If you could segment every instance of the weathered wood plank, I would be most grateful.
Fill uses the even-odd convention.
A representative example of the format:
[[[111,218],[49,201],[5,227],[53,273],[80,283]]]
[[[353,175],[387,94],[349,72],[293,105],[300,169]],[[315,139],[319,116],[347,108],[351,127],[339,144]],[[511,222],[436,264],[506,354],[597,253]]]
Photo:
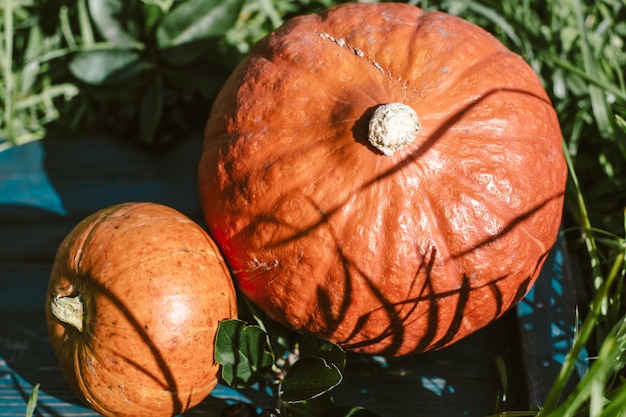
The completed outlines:
[[[503,388],[497,374],[494,357],[501,356],[505,362],[510,364],[515,353],[511,349],[508,337],[514,337],[514,316],[510,315],[453,346],[439,351],[410,357],[375,361],[351,356],[345,380],[338,388],[335,395],[337,403],[345,405],[362,405],[384,417],[447,417],[454,416],[483,417],[501,409]],[[4,314],[0,323],[0,379],[0,410],[12,416],[21,415],[34,385],[40,383],[40,416],[74,415],[94,417],[98,415],[80,404],[67,385],[58,366],[48,342],[43,313],[33,314]],[[218,417],[221,409],[228,404],[227,398],[253,402],[257,407],[270,407],[274,400],[263,391],[250,389],[237,392],[221,386],[200,405],[184,415],[193,416]],[[508,405],[513,406],[513,399],[510,394]],[[509,369],[513,376],[515,370]]]
[[[542,404],[546,397],[552,384],[555,380],[566,356],[572,345],[579,318],[577,313],[578,305],[583,299],[581,286],[579,285],[572,269],[565,240],[561,238],[555,244],[535,285],[523,300],[516,307],[520,331],[520,345],[522,349],[522,358],[528,391],[528,405],[532,407]],[[587,354],[584,350],[580,356],[577,372],[573,376],[566,393],[571,390],[577,381],[587,370]]]
[[[197,167],[203,142],[199,136],[184,140],[165,151],[150,151],[125,142],[102,137],[77,137],[64,139],[48,139],[13,148],[0,153],[0,213],[4,222],[21,217],[42,219],[57,216],[79,219],[95,211],[112,204],[130,201],[153,201],[169,205],[188,215],[197,217],[201,212],[198,199],[196,177]]]

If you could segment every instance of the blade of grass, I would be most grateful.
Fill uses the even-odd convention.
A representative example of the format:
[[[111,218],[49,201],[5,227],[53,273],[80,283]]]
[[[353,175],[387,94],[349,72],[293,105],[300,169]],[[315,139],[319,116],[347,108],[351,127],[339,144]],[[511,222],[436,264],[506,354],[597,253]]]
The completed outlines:
[[[611,330],[600,347],[598,358],[579,382],[576,388],[558,408],[546,414],[547,410],[546,406],[539,415],[546,417],[556,417],[575,416],[581,407],[588,401],[588,412],[590,417],[597,417],[602,415],[606,402],[605,391],[606,383],[614,373],[621,369],[626,363],[624,355],[626,348],[626,315]]]
[[[613,329],[604,340],[600,350],[599,358],[581,380],[576,389],[558,409],[562,410],[553,415],[559,403],[563,389],[571,377],[581,352],[593,333],[602,314],[602,310],[609,296],[609,292],[614,283],[620,275],[620,271],[623,267],[624,255],[623,253],[616,257],[613,266],[598,291],[591,305],[590,311],[584,321],[575,337],[571,350],[567,354],[562,367],[549,392],[542,409],[538,415],[544,417],[571,416],[589,397],[594,384],[607,381],[609,371],[613,372],[619,358],[624,352],[626,345],[626,316]]]
[[[620,416],[619,411],[623,410],[626,403],[626,384],[621,384],[618,388],[606,394],[606,406],[602,409],[601,417],[611,417]],[[572,414],[572,417],[587,417],[590,415],[589,406],[587,405],[577,410],[575,414]]]
[[[593,333],[599,318],[607,309],[607,296],[611,280],[604,280],[600,269],[600,265],[596,243],[594,238],[585,203],[581,193],[577,176],[570,156],[567,152],[565,141],[563,143],[564,154],[572,180],[576,189],[578,202],[583,230],[583,236],[591,261],[594,282],[600,283],[593,301],[592,306],[579,331],[575,336],[574,342],[564,361],[559,373],[547,395],[542,411],[538,414],[542,416],[554,411],[560,401],[563,390],[574,370],[580,354]]]
[[[612,308],[613,315],[609,318],[616,322],[617,311],[623,311],[621,303],[624,292],[624,281],[626,278],[626,264],[623,262],[626,258],[626,206],[623,211],[624,224],[624,228],[625,236],[621,239],[616,241],[622,246],[618,249],[621,250],[616,260],[621,258],[622,262],[621,271],[616,290],[614,291],[613,304],[613,310]]]
[[[596,60],[593,55],[591,49],[587,36],[587,30],[585,26],[585,18],[582,4],[580,0],[574,0],[573,4],[576,16],[576,20],[578,31],[584,67],[586,71],[592,78],[601,79],[600,72],[598,69]],[[597,126],[604,137],[612,137],[614,130],[611,121],[607,102],[603,92],[592,84],[589,88],[589,94],[593,112]]]
[[[25,417],[32,417],[34,414],[36,408],[40,384],[38,382],[33,388],[33,390],[28,401],[26,410]]]
[[[284,22],[279,12],[277,11],[273,2],[269,0],[260,0],[259,3],[262,10],[267,15],[270,20],[273,27],[277,28]]]
[[[624,91],[617,86],[598,77],[595,77],[589,73],[554,55],[546,52],[541,55],[551,62],[566,70],[574,75],[578,76],[586,82],[613,94],[619,99],[626,100],[626,91]]]
[[[607,395],[607,403],[603,410],[602,417],[609,417],[616,416],[620,415],[620,411],[622,414],[626,403],[626,384],[623,384],[615,390]]]
[[[503,31],[518,48],[522,48],[523,44],[521,40],[517,35],[516,31],[511,24],[508,23],[508,20],[499,15],[494,9],[473,1],[466,1],[464,4],[471,10],[481,15],[491,21]]]
[[[563,151],[567,163],[570,176],[575,188],[580,217],[580,220],[582,224],[583,239],[590,258],[590,263],[592,270],[592,281],[596,290],[599,288],[603,280],[603,276],[600,266],[600,261],[596,242],[593,233],[593,229],[590,222],[588,213],[583,195],[582,196],[580,185],[573,162],[567,150],[567,145],[563,142]]]
[[[14,80],[12,71],[13,53],[13,0],[6,0],[4,3],[4,59],[3,71],[5,87],[4,88],[5,95],[4,99],[5,103],[4,118],[4,122],[8,141],[13,141],[13,125],[12,121],[13,115],[13,101],[14,97],[13,90],[13,82]]]

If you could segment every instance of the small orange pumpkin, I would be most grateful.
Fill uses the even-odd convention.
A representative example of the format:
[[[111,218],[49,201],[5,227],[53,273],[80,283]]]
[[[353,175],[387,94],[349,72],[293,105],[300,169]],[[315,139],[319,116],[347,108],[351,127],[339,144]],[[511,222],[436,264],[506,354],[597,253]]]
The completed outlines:
[[[204,212],[212,234],[233,271],[243,293],[273,318],[295,329],[331,339],[347,349],[367,353],[401,355],[445,347],[494,321],[524,296],[537,277],[559,230],[567,171],[561,149],[561,134],[556,114],[536,74],[518,55],[514,54],[484,30],[460,18],[399,3],[351,3],[293,19],[258,43],[226,83],[213,107],[205,132],[205,148],[199,168],[199,185]]]
[[[209,394],[217,383],[218,365],[214,362],[213,347],[219,320],[235,318],[237,314],[234,287],[228,270],[215,244],[201,227],[174,209],[153,203],[128,203],[110,207],[93,214],[77,225],[60,245],[52,270],[46,298],[46,314],[50,339],[65,376],[74,392],[97,412],[107,416],[173,416],[195,406]]]

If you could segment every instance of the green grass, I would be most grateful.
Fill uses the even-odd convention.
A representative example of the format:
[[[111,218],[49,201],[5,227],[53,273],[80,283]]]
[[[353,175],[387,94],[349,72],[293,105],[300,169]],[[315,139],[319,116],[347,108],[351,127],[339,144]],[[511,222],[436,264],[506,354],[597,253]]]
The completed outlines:
[[[511,49],[524,57],[541,77],[558,113],[563,133],[563,145],[570,172],[565,208],[564,233],[574,258],[578,260],[590,303],[580,306],[582,318],[573,348],[549,395],[537,410],[513,410],[501,416],[613,416],[626,414],[626,385],[623,380],[626,345],[625,315],[626,193],[626,3],[622,0],[466,0],[418,1],[408,1],[425,9],[439,9],[475,22],[492,33]],[[52,130],[101,129],[122,123],[142,141],[155,145],[159,143],[158,133],[170,124],[171,108],[207,108],[224,78],[256,41],[291,16],[336,4],[334,0],[244,0],[234,20],[209,39],[201,39],[210,54],[186,65],[173,62],[150,32],[179,1],[169,0],[147,0],[133,3],[131,18],[117,37],[104,38],[98,29],[98,20],[89,17],[89,0],[65,1],[3,0],[0,38],[0,95],[5,104],[0,109],[0,136],[9,139],[0,143],[0,149],[43,138]],[[78,69],[76,58],[91,51],[103,51],[131,61],[120,74],[123,94],[111,95],[105,79],[113,73],[102,73],[91,79]],[[592,355],[589,371],[571,396],[563,397],[563,388],[583,347]],[[118,109],[148,102],[161,103],[155,107],[143,106],[140,112],[127,114]],[[216,69],[194,84],[196,69],[208,66]],[[203,123],[204,114],[196,115],[187,111],[187,125]],[[96,119],[93,114],[111,114],[109,120]],[[134,44],[124,43],[131,34]],[[178,23],[189,28],[193,22]],[[150,77],[136,77],[138,71]]]
[[[33,388],[33,390],[29,398],[26,409],[25,413],[25,417],[32,417],[35,413],[38,397],[39,392],[40,384],[36,384]]]
[[[581,259],[581,269],[590,300],[589,305],[579,307],[586,313],[576,335],[572,349],[540,410],[529,414],[502,414],[507,415],[535,415],[543,417],[626,415],[626,387],[624,380],[626,341],[624,290],[626,242],[625,234],[626,214],[626,123],[626,87],[624,79],[626,59],[624,44],[626,37],[626,3],[618,1],[502,1],[448,2],[458,13],[488,29],[528,61],[542,78],[559,116],[563,133],[564,150],[570,173],[565,215],[565,234],[574,258]],[[584,347],[591,355],[589,371],[576,387],[572,394],[564,398],[563,389],[574,371],[575,363]]]

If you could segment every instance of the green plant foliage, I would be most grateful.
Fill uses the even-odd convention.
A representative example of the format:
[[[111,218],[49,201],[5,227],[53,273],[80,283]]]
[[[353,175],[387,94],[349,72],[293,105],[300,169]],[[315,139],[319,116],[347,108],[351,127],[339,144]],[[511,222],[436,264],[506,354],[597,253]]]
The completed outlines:
[[[60,69],[54,59],[67,53],[66,40],[69,12],[65,8],[52,16],[58,23],[49,29],[39,11],[43,9],[36,1],[25,1],[7,0],[2,3],[0,23],[0,96],[3,103],[0,107],[0,151],[11,145],[17,145],[40,139],[45,136],[48,124],[59,119],[66,104],[79,94],[79,88],[65,79],[57,79],[53,74]]]
[[[222,366],[222,377],[229,386],[236,388],[244,388],[262,379],[274,362],[272,355],[267,349],[267,335],[259,326],[250,326],[240,320],[228,320],[220,322],[215,343],[215,361]]]
[[[136,45],[139,34],[139,19],[141,16],[138,12],[137,5],[132,2],[124,2],[116,0],[88,0],[88,5],[91,18],[103,39],[120,48],[125,47],[131,48]],[[133,16],[129,20],[127,16]]]
[[[190,94],[197,93],[201,95],[207,91],[197,86],[202,82],[210,84],[206,72],[201,70],[208,64],[202,60],[211,50],[211,44],[224,35],[237,20],[244,0],[217,1],[189,0],[166,5],[115,0],[100,1],[94,0],[89,2],[89,10],[102,41],[108,42],[108,48],[80,52],[72,58],[69,68],[73,76],[82,82],[95,86],[115,85],[119,88],[132,85],[134,93],[130,99],[135,101],[138,106],[137,122],[139,137],[145,143],[153,143],[158,129],[162,121],[165,102],[169,92],[184,91]],[[194,71],[198,73],[195,77],[188,77],[189,73]]]
[[[113,134],[152,146],[167,144],[191,131],[202,130],[214,97],[232,71],[253,45],[291,17],[346,2],[335,0],[3,0],[0,11],[0,150],[47,137],[54,128],[66,134],[84,128]],[[626,315],[626,262],[626,3],[622,0],[407,0],[411,4],[456,15],[480,25],[526,59],[541,78],[559,116],[570,173],[566,199],[564,231],[574,258],[580,261],[584,285],[589,294],[589,305],[581,305],[583,319],[574,347],[541,410],[508,411],[506,416],[619,416],[626,407],[623,320]],[[237,388],[268,378],[278,380],[286,398],[283,411],[290,416],[371,416],[365,409],[336,406],[330,395],[344,372],[345,354],[339,347],[327,341],[290,335],[256,311],[250,319],[258,325],[252,326],[243,321],[225,322],[220,328],[215,357],[223,366],[223,378]],[[597,359],[590,360],[589,374],[579,383],[573,396],[563,398],[562,391],[583,346]]]
[[[316,10],[338,3],[333,0],[132,0],[46,0],[38,2],[31,0],[8,0],[3,3],[1,24],[0,61],[3,75],[0,79],[0,92],[6,104],[0,108],[0,142],[0,149],[45,137],[51,126],[62,133],[71,133],[79,129],[111,133],[152,146],[168,144],[187,132],[201,130],[214,98],[230,73],[254,44],[291,16]]]
[[[302,358],[295,362],[281,381],[279,393],[282,400],[288,403],[298,403],[318,397],[328,392],[332,389],[339,385],[343,378],[342,374],[339,368],[334,364],[325,360],[324,358],[311,356]]]
[[[140,55],[137,51],[112,49],[108,50],[94,50],[77,54],[70,63],[69,68],[73,75],[82,82],[95,85],[102,85],[106,83],[114,83],[127,80],[139,74],[142,69],[142,65],[140,61]]]
[[[220,0],[189,0],[181,5],[165,16],[156,31],[156,36],[158,48],[163,50],[222,35],[236,22],[241,8],[243,4],[243,0],[230,0],[226,1]]]
[[[281,406],[281,414],[290,417],[306,416],[311,417],[376,417],[376,415],[358,406],[337,406],[330,395],[331,391],[341,383],[346,360],[346,355],[342,348],[330,341],[308,335],[296,335],[291,341],[286,341],[283,327],[260,314],[256,314],[254,306],[248,304],[253,318],[259,325],[249,325],[246,321],[234,319],[220,322],[215,344],[215,359],[222,367],[222,378],[226,384],[234,388],[243,388],[265,381],[269,386],[273,386],[277,401]],[[292,346],[286,351],[282,351],[288,346]],[[278,356],[273,352],[282,352]]]
[[[298,353],[301,358],[306,358],[310,357],[317,358],[322,358],[327,363],[336,368],[342,373],[344,371],[346,362],[346,354],[344,350],[336,344],[327,340],[308,335],[301,335],[298,342]]]

